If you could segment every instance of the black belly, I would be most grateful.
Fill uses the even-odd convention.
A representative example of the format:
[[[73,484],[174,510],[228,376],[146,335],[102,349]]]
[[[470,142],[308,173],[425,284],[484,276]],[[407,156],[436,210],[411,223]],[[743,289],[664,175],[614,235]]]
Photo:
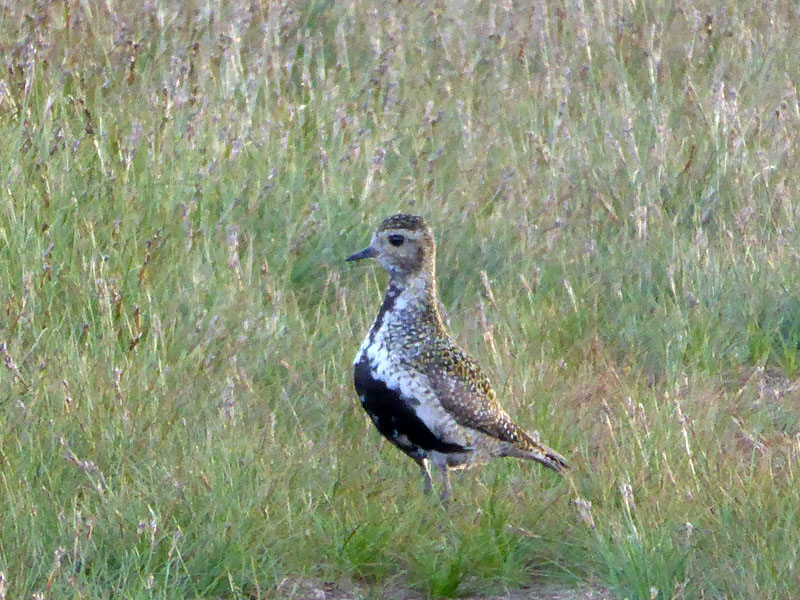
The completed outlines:
[[[417,459],[425,458],[428,452],[435,451],[442,453],[458,453],[468,451],[460,445],[443,441],[433,433],[417,415],[412,405],[397,391],[389,388],[384,382],[373,377],[367,360],[364,356],[354,367],[354,381],[356,390],[361,399],[363,407],[381,434],[411,457]]]

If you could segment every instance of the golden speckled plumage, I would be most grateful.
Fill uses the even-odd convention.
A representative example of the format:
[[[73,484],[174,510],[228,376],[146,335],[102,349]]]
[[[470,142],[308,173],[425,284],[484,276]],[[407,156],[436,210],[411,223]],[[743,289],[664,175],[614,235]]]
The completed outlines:
[[[430,489],[429,460],[442,472],[445,485],[443,496],[449,495],[448,469],[479,464],[492,457],[507,456],[534,460],[557,471],[568,468],[565,459],[551,449],[535,440],[512,420],[500,405],[490,382],[477,363],[454,344],[439,313],[435,276],[435,244],[432,231],[421,217],[410,215],[395,215],[383,221],[374,234],[371,246],[347,259],[375,258],[388,270],[390,280],[381,309],[355,360],[354,371],[356,388],[365,409],[381,433],[418,463],[426,479],[426,490]]]
[[[417,231],[430,231],[430,229],[425,221],[419,216],[407,214],[396,214],[385,219],[379,226],[377,230],[379,232],[396,229],[396,230]]]

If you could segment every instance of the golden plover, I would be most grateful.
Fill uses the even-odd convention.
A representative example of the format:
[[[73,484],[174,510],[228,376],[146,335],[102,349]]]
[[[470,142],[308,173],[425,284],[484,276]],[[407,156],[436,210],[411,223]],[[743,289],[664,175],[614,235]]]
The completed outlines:
[[[511,419],[499,404],[490,382],[476,363],[454,344],[443,322],[438,307],[435,272],[435,245],[432,230],[420,216],[398,214],[385,219],[374,233],[369,247],[348,257],[347,261],[375,258],[389,273],[390,280],[378,315],[356,356],[354,364],[354,383],[363,407],[381,434],[415,461],[422,469],[426,494],[431,490],[430,462],[440,471],[444,485],[442,499],[450,496],[449,470],[482,463],[491,458],[505,456],[536,461],[556,471],[568,469],[567,463],[561,455],[535,440]]]

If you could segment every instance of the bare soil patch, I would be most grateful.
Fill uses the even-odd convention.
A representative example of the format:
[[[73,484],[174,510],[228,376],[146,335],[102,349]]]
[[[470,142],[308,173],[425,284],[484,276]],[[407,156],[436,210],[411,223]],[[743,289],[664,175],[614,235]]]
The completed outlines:
[[[340,583],[310,579],[301,579],[287,578],[278,586],[275,597],[284,600],[359,600],[379,597],[386,600],[425,600],[426,597],[418,592],[398,587],[389,587],[378,592],[352,582]],[[553,585],[533,585],[499,595],[485,596],[463,596],[461,600],[614,600],[604,589],[589,586],[569,587]]]

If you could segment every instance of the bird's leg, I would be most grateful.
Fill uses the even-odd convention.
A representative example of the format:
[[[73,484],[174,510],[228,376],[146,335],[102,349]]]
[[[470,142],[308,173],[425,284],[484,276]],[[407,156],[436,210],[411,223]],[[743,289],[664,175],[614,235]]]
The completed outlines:
[[[452,488],[450,480],[450,475],[448,467],[445,465],[437,465],[440,474],[442,479],[443,488],[440,494],[440,498],[442,502],[447,503],[451,499],[452,493]]]
[[[422,458],[416,461],[420,467],[424,480],[424,485],[423,490],[425,495],[430,495],[432,488],[432,480],[429,463],[426,458]]]

